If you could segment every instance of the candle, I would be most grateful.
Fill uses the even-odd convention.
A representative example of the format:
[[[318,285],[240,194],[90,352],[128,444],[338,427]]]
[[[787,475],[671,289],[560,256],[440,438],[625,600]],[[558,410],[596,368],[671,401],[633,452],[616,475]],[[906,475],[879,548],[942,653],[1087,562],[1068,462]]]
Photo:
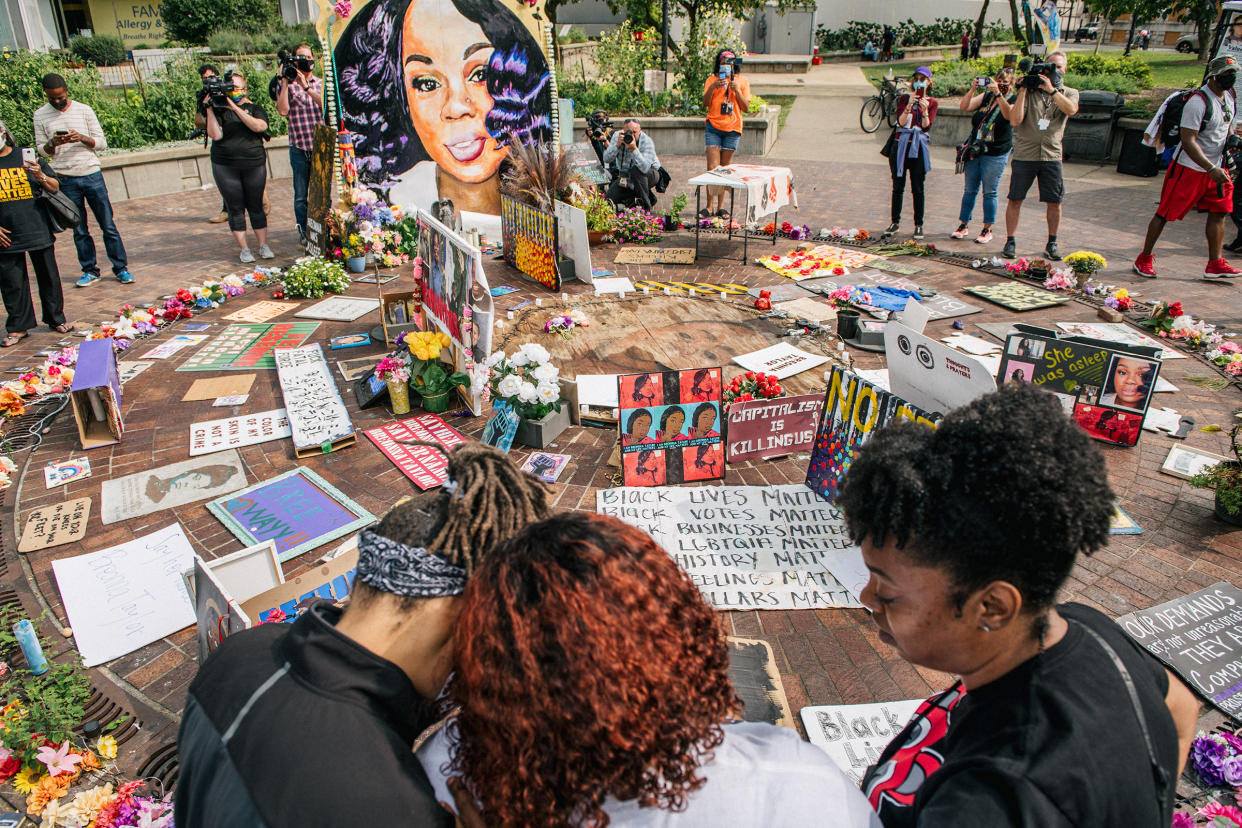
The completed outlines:
[[[562,301],[567,301],[568,299],[568,294],[566,293],[562,293]]]
[[[642,293],[643,291],[644,295],[649,295],[650,292],[648,287],[644,286],[642,288]]]
[[[664,287],[663,290],[664,295],[672,295],[670,294],[670,290],[668,287]]]
[[[507,319],[510,320],[510,321],[514,319],[514,312],[512,311],[508,311],[507,314]]]
[[[535,302],[536,307],[541,307],[542,305],[542,299],[536,299]]]
[[[696,291],[693,287],[689,289],[689,294],[691,297],[696,296]]]
[[[31,622],[26,618],[13,626],[14,633],[21,648],[30,670],[35,675],[41,675],[49,671],[49,665],[44,655],[35,630]]]

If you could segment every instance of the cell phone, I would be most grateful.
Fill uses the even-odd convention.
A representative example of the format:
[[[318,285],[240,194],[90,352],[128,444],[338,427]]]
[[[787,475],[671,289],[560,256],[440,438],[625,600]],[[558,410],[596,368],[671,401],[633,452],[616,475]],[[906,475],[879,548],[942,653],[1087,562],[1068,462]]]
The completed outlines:
[[[36,155],[34,149],[30,148],[22,148],[22,155],[23,163],[36,163]]]
[[[68,135],[68,130],[56,130],[54,135],[59,137]]]
[[[990,82],[990,78],[984,77],[976,78],[976,85],[979,87],[987,87]]]

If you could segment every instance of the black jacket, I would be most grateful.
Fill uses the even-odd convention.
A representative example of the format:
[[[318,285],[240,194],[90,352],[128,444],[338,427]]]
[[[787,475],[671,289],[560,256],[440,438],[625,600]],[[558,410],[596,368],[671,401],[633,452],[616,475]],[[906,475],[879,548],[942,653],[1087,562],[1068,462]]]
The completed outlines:
[[[402,670],[334,630],[341,610],[320,603],[291,624],[268,624],[228,637],[207,660],[190,686],[179,737],[180,774],[175,797],[175,821],[179,828],[303,828],[352,826],[452,826],[452,819],[436,802],[430,783],[411,750],[412,742],[427,721],[428,708]]]

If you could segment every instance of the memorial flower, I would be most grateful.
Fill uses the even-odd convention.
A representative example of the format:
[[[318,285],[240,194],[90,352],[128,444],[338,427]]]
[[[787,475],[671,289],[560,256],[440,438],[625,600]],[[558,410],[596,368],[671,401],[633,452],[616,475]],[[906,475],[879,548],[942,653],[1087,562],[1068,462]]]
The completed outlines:
[[[772,374],[749,371],[734,377],[724,390],[723,402],[726,409],[734,402],[743,402],[758,399],[770,399],[787,395],[776,376]]]
[[[519,416],[528,420],[538,420],[559,409],[561,404],[559,369],[551,363],[551,357],[546,348],[535,343],[527,343],[510,357],[498,351],[489,358],[486,368],[488,372],[487,384],[494,401],[508,403]]]
[[[412,355],[419,360],[430,360],[439,359],[442,349],[449,346],[451,341],[447,334],[430,330],[429,332],[412,332],[406,335],[404,340]]]
[[[1077,280],[1070,277],[1066,271],[1059,270],[1055,270],[1044,280],[1043,285],[1046,289],[1057,291],[1061,291],[1074,289],[1077,285]]]
[[[100,737],[96,744],[96,752],[103,758],[107,760],[112,760],[116,758],[118,749],[117,741],[114,736],[106,735]]]
[[[375,374],[386,383],[401,383],[408,382],[410,378],[410,370],[403,359],[396,357],[385,357],[378,362],[375,368]]]
[[[13,777],[12,782],[13,786],[19,793],[26,794],[30,794],[40,783],[47,776],[36,768],[26,767],[21,770]]]
[[[81,756],[71,751],[71,742],[67,740],[58,747],[50,746],[40,747],[36,752],[36,758],[47,767],[49,775],[54,777],[63,774],[75,774],[75,768],[82,760]]]
[[[1072,253],[1064,257],[1063,261],[1076,273],[1083,276],[1091,276],[1108,266],[1106,260],[1099,254],[1090,251],[1080,250]]]

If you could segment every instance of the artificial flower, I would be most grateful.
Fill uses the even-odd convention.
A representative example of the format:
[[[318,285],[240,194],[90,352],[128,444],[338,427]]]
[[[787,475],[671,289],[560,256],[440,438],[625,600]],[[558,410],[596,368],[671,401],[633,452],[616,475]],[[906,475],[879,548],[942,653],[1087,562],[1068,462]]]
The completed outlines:
[[[20,396],[16,393],[8,388],[0,389],[0,415],[7,417],[15,417],[23,415],[25,412],[24,404]]]
[[[541,383],[537,385],[536,392],[538,401],[544,403],[551,403],[556,401],[560,395],[559,386],[554,383]]]
[[[530,382],[524,381],[520,384],[517,395],[520,402],[531,403],[538,401],[538,396],[536,386]]]
[[[22,768],[21,762],[17,755],[10,752],[0,763],[0,782],[7,781],[16,775]]]
[[[543,346],[537,343],[527,343],[519,347],[518,354],[525,355],[527,363],[541,363],[549,361],[551,356],[547,349]]]
[[[550,362],[545,362],[535,367],[529,374],[533,379],[539,382],[552,382],[558,379],[559,375],[559,368]]]
[[[1212,802],[1205,806],[1199,811],[1200,815],[1210,818],[1223,817],[1232,821],[1236,826],[1242,826],[1242,810],[1233,806],[1227,806],[1217,802]]]
[[[72,781],[68,775],[59,777],[45,776],[27,797],[27,813],[31,815],[38,815],[42,813],[47,804],[62,797],[67,793]]]
[[[100,757],[111,761],[117,757],[118,747],[115,737],[108,735],[104,735],[99,738],[96,745],[96,749]]]
[[[111,782],[103,785],[78,793],[71,802],[65,817],[69,819],[76,820],[79,825],[87,826],[94,822],[95,818],[102,808],[106,806],[113,796],[113,788]]]
[[[24,767],[13,777],[12,782],[15,789],[20,793],[26,795],[30,794],[42,781],[47,776],[35,767]]]
[[[67,740],[57,748],[50,746],[39,747],[35,757],[47,767],[49,774],[54,777],[63,774],[75,774],[75,766],[82,761],[81,755],[71,752],[71,742]]]
[[[501,398],[509,398],[517,396],[521,389],[523,383],[521,377],[515,374],[511,374],[501,379],[496,390],[498,394]]]

